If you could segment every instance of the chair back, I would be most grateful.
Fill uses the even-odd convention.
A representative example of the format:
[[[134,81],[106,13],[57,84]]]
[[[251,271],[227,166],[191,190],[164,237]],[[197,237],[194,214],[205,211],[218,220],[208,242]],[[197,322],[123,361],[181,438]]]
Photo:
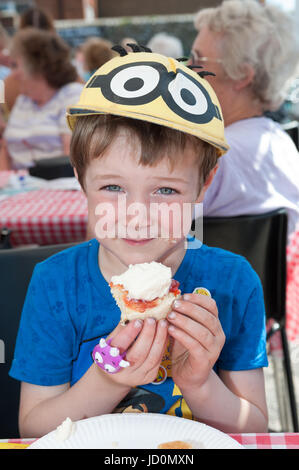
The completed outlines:
[[[281,126],[286,133],[288,133],[291,138],[295,144],[298,151],[299,149],[299,122],[297,121],[288,121],[290,122],[282,123]]]
[[[18,424],[18,415],[20,386],[20,382],[12,378],[8,374],[13,358],[16,338],[22,309],[26,294],[28,285],[35,265],[44,260],[50,256],[73,245],[70,244],[64,244],[62,245],[45,246],[33,248],[18,248],[7,250],[0,250],[0,270],[1,274],[0,283],[0,439],[7,438],[14,438],[19,437]]]
[[[248,215],[232,217],[204,217],[203,224],[203,241],[206,245],[223,248],[227,250],[241,255],[245,257],[260,277],[263,287],[266,312],[267,318],[273,318],[280,322],[285,320],[286,273],[286,251],[287,229],[287,214],[286,209],[282,208],[267,213],[255,215]]]
[[[29,168],[29,174],[32,176],[38,177],[46,180],[50,180],[58,178],[69,177],[74,177],[74,171],[71,165],[70,160],[68,156],[62,156],[60,157],[56,157],[44,159],[39,160],[35,162],[34,166]]]

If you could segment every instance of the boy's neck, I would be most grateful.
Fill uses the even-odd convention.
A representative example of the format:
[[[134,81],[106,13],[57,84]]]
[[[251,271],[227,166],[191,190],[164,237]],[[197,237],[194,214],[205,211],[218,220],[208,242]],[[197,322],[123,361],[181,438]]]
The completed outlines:
[[[99,268],[105,280],[109,283],[112,276],[121,274],[128,268],[117,258],[100,244],[98,255],[98,262]]]

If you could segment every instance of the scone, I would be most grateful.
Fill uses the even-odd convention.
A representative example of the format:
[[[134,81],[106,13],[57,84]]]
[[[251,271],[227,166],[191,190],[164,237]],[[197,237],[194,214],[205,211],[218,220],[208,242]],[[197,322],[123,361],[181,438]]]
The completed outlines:
[[[163,264],[155,262],[131,265],[121,276],[112,276],[110,284],[111,292],[121,312],[121,323],[124,324],[135,319],[144,319],[147,317],[152,317],[158,320],[166,317],[171,310],[173,301],[181,296],[179,288],[179,282],[173,279],[172,280],[171,269]]]
[[[171,441],[159,444],[158,447],[158,449],[191,449],[193,448],[192,444],[186,441],[182,441],[179,440],[175,441]]]
[[[164,442],[158,445],[157,448],[160,449],[203,449],[206,447],[200,442],[199,442],[191,440],[176,440],[174,441]]]

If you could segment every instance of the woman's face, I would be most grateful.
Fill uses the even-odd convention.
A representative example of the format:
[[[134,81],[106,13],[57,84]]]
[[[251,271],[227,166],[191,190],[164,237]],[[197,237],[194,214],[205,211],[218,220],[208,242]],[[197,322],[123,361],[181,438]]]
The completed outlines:
[[[15,78],[19,81],[20,85],[20,92],[25,95],[31,97],[33,95],[35,88],[34,86],[35,78],[28,70],[25,65],[24,60],[21,56],[14,56],[12,64],[13,74]]]
[[[227,75],[225,72],[221,62],[221,42],[222,38],[221,34],[212,32],[205,26],[200,31],[195,39],[192,48],[192,60],[193,64],[202,66],[204,70],[214,73],[216,76],[207,76],[206,78],[210,83],[219,99],[225,121],[230,112],[232,95],[231,94],[233,82]],[[202,56],[206,60],[200,61]]]

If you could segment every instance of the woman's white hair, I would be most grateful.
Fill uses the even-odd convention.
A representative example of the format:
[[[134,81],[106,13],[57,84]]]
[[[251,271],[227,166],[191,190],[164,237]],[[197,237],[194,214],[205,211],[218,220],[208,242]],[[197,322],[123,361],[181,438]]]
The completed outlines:
[[[180,39],[174,36],[170,35],[166,33],[158,33],[153,36],[150,40],[147,45],[153,52],[162,54],[168,57],[171,57],[176,59],[182,57],[184,53],[182,43]]]
[[[262,103],[264,110],[276,110],[284,100],[290,85],[298,72],[299,46],[296,30],[296,25],[292,17],[273,5],[263,5],[254,0],[226,0],[219,7],[203,9],[198,12],[194,22],[196,29],[199,30],[206,25],[210,31],[223,34],[220,45],[222,64],[227,75],[235,80],[244,78],[246,64],[252,66],[255,72],[255,76],[251,85],[254,95]]]

